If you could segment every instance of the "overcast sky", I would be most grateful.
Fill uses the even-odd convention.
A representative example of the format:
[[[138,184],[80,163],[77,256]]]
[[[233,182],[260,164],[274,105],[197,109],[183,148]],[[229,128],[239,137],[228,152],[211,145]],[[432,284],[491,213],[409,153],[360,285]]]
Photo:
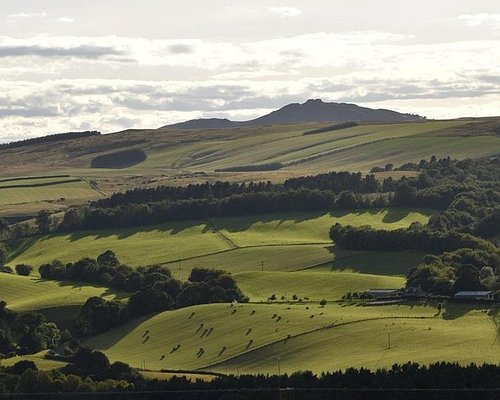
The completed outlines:
[[[0,0],[0,142],[59,132],[93,129],[109,132],[130,128],[153,128],[187,119],[210,116],[244,119],[258,116],[291,102],[302,102],[310,98],[355,103],[367,106],[421,114],[431,118],[500,115],[500,1],[496,0],[324,0],[281,1],[239,0]]]

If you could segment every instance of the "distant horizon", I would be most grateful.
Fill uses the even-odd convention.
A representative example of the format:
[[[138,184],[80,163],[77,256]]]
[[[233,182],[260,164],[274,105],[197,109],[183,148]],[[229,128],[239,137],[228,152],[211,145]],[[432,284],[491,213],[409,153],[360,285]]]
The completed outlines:
[[[159,129],[180,123],[198,120],[212,120],[222,119],[237,123],[250,121],[253,119],[261,117],[271,112],[275,111],[292,104],[303,104],[310,100],[320,100],[326,103],[348,104],[362,107],[371,108],[369,107],[354,103],[346,102],[325,101],[320,98],[310,99],[312,98],[302,101],[285,104],[277,109],[270,109],[264,114],[259,115],[255,118],[241,119],[243,120],[234,119],[229,116],[220,118],[208,115],[203,117],[196,118],[189,120],[182,120],[160,126],[144,127],[135,127],[133,126],[114,131],[102,131],[97,127],[80,130],[71,130],[54,132],[50,132],[33,136],[29,136],[12,140],[5,139],[0,136],[0,144],[5,144],[17,141],[20,141],[32,138],[69,133],[75,133],[91,131],[97,131],[104,135],[109,134],[117,133],[129,130],[152,130]],[[500,114],[498,115],[482,116],[478,117],[472,116],[465,116],[453,118],[430,118],[423,115],[411,113],[404,113],[405,114],[417,115],[423,118],[423,121],[441,121],[461,119],[495,118],[500,118]],[[417,123],[420,121],[409,121],[405,122],[399,121],[376,121],[370,122],[368,121],[364,123],[409,123],[413,122]],[[300,124],[304,122],[290,122],[276,125],[287,125]],[[396,111],[385,108],[372,108],[375,110],[381,110]],[[318,123],[328,123],[328,121],[318,121]],[[224,129],[222,128],[205,128],[208,129]],[[337,122],[336,120],[331,120],[332,123]],[[345,121],[337,121],[341,123]]]
[[[422,0],[418,3],[396,0],[385,0],[384,7],[368,0],[345,2],[286,0],[248,2],[241,0],[182,0],[107,1],[89,0],[85,2],[19,0],[3,4],[0,13],[0,141],[5,142],[54,133],[95,129],[105,132],[152,128],[198,118],[225,118],[241,121],[258,117],[287,104],[314,98],[425,116],[429,119],[450,119],[498,115],[500,108],[500,3],[487,0],[468,2]]]

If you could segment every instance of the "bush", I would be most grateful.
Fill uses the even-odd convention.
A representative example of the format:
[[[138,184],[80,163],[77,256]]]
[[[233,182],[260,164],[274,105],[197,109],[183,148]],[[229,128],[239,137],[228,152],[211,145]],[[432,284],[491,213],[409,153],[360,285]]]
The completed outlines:
[[[4,265],[7,261],[8,257],[8,249],[6,245],[4,243],[0,242],[0,266]]]
[[[29,276],[31,273],[33,269],[34,268],[30,265],[26,264],[19,264],[17,265],[16,265],[15,269],[18,275],[27,276]]]

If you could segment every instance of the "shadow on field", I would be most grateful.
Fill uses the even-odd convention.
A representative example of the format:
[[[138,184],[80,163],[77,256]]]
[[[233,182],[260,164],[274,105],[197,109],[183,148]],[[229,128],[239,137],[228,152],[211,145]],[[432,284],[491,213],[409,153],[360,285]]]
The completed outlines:
[[[265,214],[254,216],[244,216],[226,217],[218,218],[213,220],[216,224],[216,229],[223,230],[233,233],[246,231],[254,225],[258,223],[266,224],[267,223],[276,223],[277,228],[285,222],[300,223],[312,219],[318,218],[326,214],[325,212],[302,212],[300,213],[293,213]]]
[[[106,287],[102,285],[83,282],[60,281],[46,280],[39,278],[31,280],[36,284],[43,282],[52,282],[56,283],[59,287],[69,287],[76,291],[80,290],[83,288],[94,288],[103,290],[101,297],[110,296],[115,296],[114,299],[117,300],[122,300],[128,298],[132,294],[123,291],[119,291],[112,288]]]
[[[161,224],[142,226],[105,229],[99,229],[73,232],[68,235],[70,242],[74,242],[85,238],[91,236],[96,239],[94,240],[107,238],[115,236],[119,241],[140,233],[146,233],[157,232],[168,233],[171,235],[175,235],[187,229],[193,228],[205,224],[205,222],[198,220],[192,220],[194,221],[169,222]]]
[[[118,327],[107,332],[105,332],[92,338],[91,341],[97,337],[98,339],[98,350],[104,351],[112,347],[122,339],[128,335],[136,328],[143,323],[155,315],[146,316],[134,319],[124,325]],[[92,348],[96,345],[91,345]]]
[[[406,209],[402,209],[388,208],[387,210],[387,214],[383,217],[382,221],[385,223],[394,223],[399,221],[406,217],[410,214],[410,210]]]
[[[331,271],[354,272],[369,274],[392,276],[406,276],[410,270],[422,262],[425,253],[411,252],[370,251],[351,251],[342,249],[335,246],[331,246],[328,248],[334,259],[324,264],[325,267],[330,266]]]
[[[464,316],[472,311],[477,311],[489,309],[491,306],[487,305],[458,303],[452,303],[448,302],[444,307],[444,311],[442,315],[444,320],[453,320]]]
[[[376,208],[378,209],[336,210],[329,212],[307,212],[264,214],[252,216],[240,216],[213,218],[206,220],[173,221],[160,224],[144,226],[106,229],[101,229],[73,232],[69,234],[69,238],[70,242],[74,242],[89,236],[94,236],[96,240],[113,236],[120,240],[125,239],[138,233],[159,232],[168,233],[172,235],[178,234],[185,230],[200,226],[202,233],[211,233],[214,229],[225,230],[232,233],[243,232],[258,223],[275,223],[277,227],[286,222],[295,223],[299,223],[326,215],[336,218],[341,218],[350,214],[360,216],[367,213],[374,214],[386,213],[381,222],[388,223],[392,223],[397,222],[406,217],[413,211],[417,211],[429,216],[434,213],[430,210],[420,210],[396,208]]]

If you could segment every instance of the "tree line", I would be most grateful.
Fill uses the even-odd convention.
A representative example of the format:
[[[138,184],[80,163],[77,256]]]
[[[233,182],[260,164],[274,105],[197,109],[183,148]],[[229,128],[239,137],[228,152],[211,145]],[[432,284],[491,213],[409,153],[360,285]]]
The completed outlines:
[[[91,203],[91,207],[98,208],[112,208],[120,205],[150,203],[166,201],[171,201],[195,199],[209,199],[213,198],[220,199],[230,197],[234,195],[251,194],[265,192],[284,192],[289,190],[308,189],[317,189],[323,191],[329,190],[336,194],[345,191],[350,191],[356,193],[369,193],[394,190],[392,179],[387,179],[385,186],[377,181],[373,175],[366,175],[344,171],[288,179],[282,184],[274,184],[269,181],[265,182],[234,183],[219,181],[213,183],[207,182],[200,184],[190,184],[186,186],[159,186],[155,188],[140,188],[132,189],[122,193],[116,193],[107,198],[98,200]]]
[[[466,233],[462,233],[455,231],[438,231],[426,229],[418,223],[414,223],[409,229],[383,230],[375,229],[369,226],[355,227],[349,225],[345,226],[337,223],[330,229],[330,237],[335,243],[344,248],[352,250],[404,251],[417,251],[435,253],[437,254],[462,248],[480,249],[493,252],[497,251],[494,245],[490,242]]]
[[[60,393],[68,393],[67,399],[87,399],[92,392],[100,392],[109,399],[136,399],[138,395],[145,400],[162,399],[166,396],[170,399],[225,400],[231,399],[246,400],[267,400],[277,398],[286,398],[287,394],[295,393],[300,398],[323,400],[331,399],[333,395],[337,399],[382,399],[393,398],[410,400],[426,398],[435,399],[496,399],[499,393],[500,367],[492,364],[474,365],[463,365],[445,362],[434,363],[427,366],[415,363],[395,364],[390,368],[374,370],[351,368],[344,371],[328,372],[317,375],[309,371],[304,371],[280,375],[220,375],[211,380],[192,380],[183,376],[175,376],[169,380],[147,379],[126,364],[118,361],[111,364],[103,353],[83,348],[74,356],[69,366],[50,371],[39,371],[32,361],[21,361],[10,367],[0,367],[0,387],[4,393],[16,394],[15,398],[30,399],[33,394],[45,393],[47,397],[39,397],[44,399],[61,398]]]
[[[2,144],[0,144],[0,150],[16,148],[22,147],[35,144],[39,144],[50,143],[58,141],[68,140],[93,136],[101,135],[101,133],[97,131],[85,131],[83,132],[72,132],[56,134],[49,135],[41,137],[26,139],[18,141]]]

